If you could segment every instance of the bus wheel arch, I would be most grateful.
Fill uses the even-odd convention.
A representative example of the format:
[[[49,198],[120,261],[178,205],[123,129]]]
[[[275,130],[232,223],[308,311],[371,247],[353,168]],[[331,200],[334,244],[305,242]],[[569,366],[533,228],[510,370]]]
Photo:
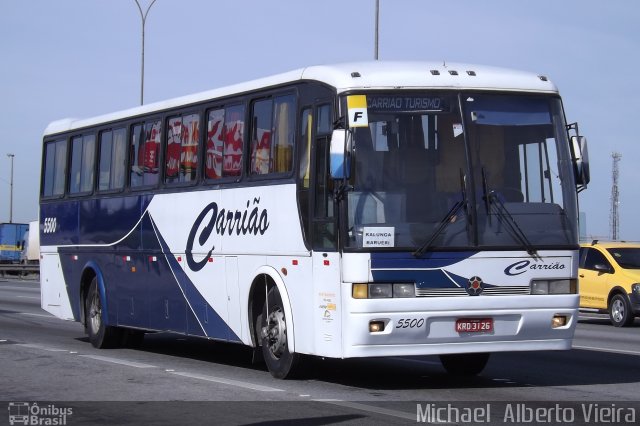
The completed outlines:
[[[89,290],[91,284],[94,278],[98,278],[98,272],[93,265],[87,265],[84,269],[81,276],[80,283],[80,287],[79,304],[81,324],[85,325],[85,331],[88,331],[86,327],[88,326],[86,307],[86,300]]]
[[[298,370],[300,355],[295,352],[295,341],[293,327],[293,319],[289,297],[281,277],[270,268],[266,268],[258,273],[251,286],[249,306],[249,318],[252,340],[256,349],[261,351],[262,357],[270,372],[274,377],[283,379],[293,377]]]
[[[98,349],[117,347],[119,344],[121,336],[121,331],[118,327],[107,325],[107,319],[108,315],[107,308],[106,291],[102,275],[98,267],[93,262],[89,262],[85,267],[82,274],[80,282],[80,293],[81,315],[86,333],[92,345]]]
[[[289,296],[284,282],[275,269],[268,267],[262,267],[257,270],[249,292],[248,313],[249,329],[251,333],[252,342],[256,347],[260,344],[258,332],[256,328],[256,321],[261,314],[269,290],[276,286],[282,300],[285,316],[290,319],[287,326],[289,328],[292,338],[288,340],[288,347],[292,353],[295,349],[295,340],[293,337],[294,328],[292,311]]]

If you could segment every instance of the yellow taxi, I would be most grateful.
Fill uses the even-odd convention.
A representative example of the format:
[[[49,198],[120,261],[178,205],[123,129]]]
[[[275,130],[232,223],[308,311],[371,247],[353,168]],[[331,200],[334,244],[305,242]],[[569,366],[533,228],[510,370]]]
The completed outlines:
[[[579,280],[580,308],[587,311],[608,312],[612,324],[618,327],[627,326],[633,323],[634,317],[640,315],[640,243],[614,242],[601,242],[595,240],[590,244],[581,244],[579,262]]]

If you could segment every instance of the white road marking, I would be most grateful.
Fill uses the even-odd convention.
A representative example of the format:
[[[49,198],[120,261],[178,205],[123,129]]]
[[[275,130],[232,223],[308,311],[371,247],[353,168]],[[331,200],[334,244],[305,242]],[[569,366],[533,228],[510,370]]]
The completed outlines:
[[[395,417],[410,420],[415,422],[418,415],[414,413],[412,414],[400,411],[383,408],[370,405],[347,401],[332,399],[313,399],[313,401],[326,403],[349,408],[356,409],[362,411],[373,413],[382,414]],[[437,424],[448,424],[446,423],[439,423]]]
[[[16,290],[23,291],[40,292],[40,289],[38,288],[22,287],[4,286],[0,286],[0,291],[5,290]]]
[[[52,315],[50,314],[43,314],[31,313],[19,312],[18,314],[22,315],[33,316],[49,318],[56,318]]]
[[[573,344],[572,349],[591,350],[595,351],[612,353],[621,354],[632,355],[636,355],[640,356],[640,351],[624,350],[613,349],[605,348],[594,347],[574,345]]]
[[[43,350],[51,352],[66,352],[68,351],[64,349],[54,348],[38,344],[17,344],[17,346],[19,346]]]
[[[171,372],[173,374],[185,377],[203,380],[230,385],[253,390],[265,392],[281,392],[284,390],[251,383],[228,379],[213,376],[209,376],[197,374],[181,372]]]
[[[130,361],[120,359],[95,355],[80,355],[78,356],[97,360],[117,364],[124,365],[137,368],[156,368],[155,366],[147,364]]]

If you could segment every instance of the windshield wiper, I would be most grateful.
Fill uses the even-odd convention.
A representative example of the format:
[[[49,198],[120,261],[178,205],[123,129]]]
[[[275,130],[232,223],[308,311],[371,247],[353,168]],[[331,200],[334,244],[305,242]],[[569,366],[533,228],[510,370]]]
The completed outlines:
[[[537,251],[507,209],[495,190],[491,190],[485,197],[487,203],[497,215],[500,222],[503,223],[509,232],[526,250],[529,255],[537,257]]]
[[[466,206],[467,201],[464,183],[464,177],[461,170],[461,176],[462,200],[456,202],[449,211],[439,223],[438,226],[431,236],[422,246],[412,253],[416,257],[422,256],[427,251],[431,248],[436,239],[444,230],[449,224],[455,222],[454,218],[463,206]]]

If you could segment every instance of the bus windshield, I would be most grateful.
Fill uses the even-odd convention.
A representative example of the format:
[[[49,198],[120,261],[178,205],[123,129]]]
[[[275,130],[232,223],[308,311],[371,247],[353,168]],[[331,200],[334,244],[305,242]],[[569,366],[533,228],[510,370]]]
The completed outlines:
[[[368,126],[353,128],[352,191],[348,192],[346,209],[347,237],[346,247],[350,249],[392,249],[415,250],[427,244],[429,249],[521,248],[540,247],[550,248],[577,244],[576,218],[577,214],[575,186],[561,101],[558,97],[544,96],[438,92],[434,94],[371,94],[367,96]]]

